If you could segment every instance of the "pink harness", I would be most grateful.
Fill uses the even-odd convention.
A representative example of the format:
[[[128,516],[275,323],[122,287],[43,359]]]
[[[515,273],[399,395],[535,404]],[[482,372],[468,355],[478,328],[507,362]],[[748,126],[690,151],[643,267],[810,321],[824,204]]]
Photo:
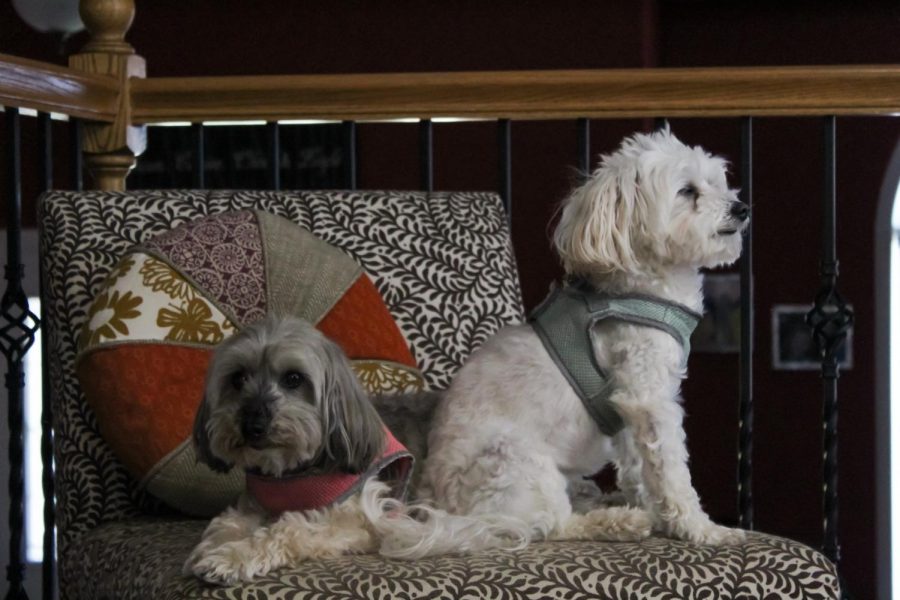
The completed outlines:
[[[340,472],[308,475],[301,473],[284,477],[276,477],[246,472],[247,492],[272,516],[287,511],[301,511],[324,508],[343,501],[361,490],[365,482],[374,476],[390,484],[394,498],[403,499],[406,494],[414,460],[412,454],[384,427],[387,443],[384,452],[365,472],[358,474]]]

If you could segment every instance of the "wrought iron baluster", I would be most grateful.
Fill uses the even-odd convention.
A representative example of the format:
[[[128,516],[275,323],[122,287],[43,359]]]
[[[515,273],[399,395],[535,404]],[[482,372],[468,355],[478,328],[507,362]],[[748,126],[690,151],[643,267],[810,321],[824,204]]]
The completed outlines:
[[[507,218],[511,221],[511,188],[512,184],[511,167],[511,121],[508,119],[498,119],[498,132],[499,192],[507,214]]]
[[[269,187],[274,190],[281,190],[281,183],[280,169],[281,163],[280,138],[279,125],[277,121],[273,121],[266,124],[267,138],[268,178]]]
[[[162,187],[178,187],[177,170],[177,158],[175,149],[178,145],[178,141],[171,136],[171,132],[166,130],[168,128],[155,128],[155,142],[162,148],[163,162],[165,173],[165,183]]]
[[[6,385],[8,394],[9,462],[9,523],[10,541],[7,577],[9,584],[6,599],[28,598],[24,589],[24,567],[22,547],[24,512],[23,449],[23,396],[24,380],[23,357],[33,343],[39,320],[28,308],[28,301],[22,287],[23,269],[21,262],[21,137],[19,112],[17,108],[6,107],[6,118],[8,164],[7,215],[7,261],[5,275],[7,282],[6,289],[0,301],[0,316],[4,320],[0,329],[0,350],[7,361]]]
[[[753,529],[754,524],[752,482],[753,421],[753,349],[754,309],[752,235],[753,219],[751,218],[744,235],[742,256],[740,261],[741,311],[740,384],[738,476],[739,510],[739,521],[742,528]],[[742,152],[741,157],[741,200],[752,208],[753,163],[752,159],[753,143],[752,117],[742,118],[741,131]]]
[[[52,125],[51,114],[44,112],[38,112],[38,164],[39,188],[42,192],[52,188],[53,176],[52,139]]]
[[[357,190],[357,125],[355,121],[343,121],[342,125],[343,129],[344,174],[344,184],[347,190]]]
[[[576,120],[577,140],[577,162],[579,173],[585,177],[589,176],[591,169],[590,142],[590,120],[587,118],[580,118]]]
[[[429,193],[433,192],[434,188],[433,177],[433,123],[431,119],[421,119],[419,129],[420,163],[421,186],[423,190]]]
[[[55,499],[52,409],[48,371],[44,366],[49,364],[48,343],[42,343],[41,348],[42,405],[41,428],[42,486],[44,501],[44,525],[42,579],[42,597],[46,600],[53,600],[55,584]],[[40,191],[45,192],[53,188],[52,122],[49,113],[39,113],[39,158]],[[41,303],[41,321],[44,321],[44,307]],[[38,282],[43,293],[43,277]]]
[[[236,180],[240,177],[237,175],[238,167],[235,152],[235,125],[224,126],[225,140],[225,149],[226,155],[224,163],[225,184],[227,188],[233,189],[238,187]]]
[[[823,444],[824,448],[823,489],[824,528],[823,551],[834,562],[840,561],[840,549],[837,530],[838,504],[837,424],[838,420],[837,393],[837,382],[839,375],[837,353],[843,345],[854,318],[852,311],[837,290],[838,264],[836,249],[836,118],[830,116],[825,119],[824,136],[825,158],[825,181],[822,260],[820,265],[821,285],[812,308],[806,316],[821,356],[823,385]]]
[[[203,122],[192,123],[193,161],[193,186],[197,189],[206,189],[205,166],[205,132]]]
[[[82,151],[83,143],[83,125],[81,120],[76,118],[70,118],[70,140],[69,151],[72,169],[72,186],[75,191],[83,191],[84,187],[84,181],[83,177],[84,169],[84,164]]]

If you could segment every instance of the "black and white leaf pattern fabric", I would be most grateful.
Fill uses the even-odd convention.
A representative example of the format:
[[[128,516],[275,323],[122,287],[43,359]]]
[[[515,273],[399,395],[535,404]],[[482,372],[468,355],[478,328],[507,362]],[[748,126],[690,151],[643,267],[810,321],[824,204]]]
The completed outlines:
[[[133,245],[193,219],[230,210],[256,208],[284,216],[348,252],[365,268],[385,299],[432,388],[443,389],[468,355],[503,325],[522,320],[522,303],[505,214],[498,196],[489,193],[313,192],[142,191],[134,192],[51,192],[42,199],[40,216],[45,318],[43,332],[49,348],[51,392],[54,412],[60,592],[63,599],[112,598],[330,599],[343,598],[838,598],[834,567],[820,554],[800,544],[754,533],[746,545],[714,549],[659,538],[631,544],[576,542],[535,544],[518,553],[493,552],[464,557],[442,557],[409,563],[390,561],[374,556],[349,556],[274,572],[247,587],[210,587],[180,575],[181,566],[207,523],[178,517],[149,497],[136,493],[135,484],[107,447],[77,385],[74,370],[75,344],[95,293],[122,254]]]
[[[209,586],[180,572],[184,560],[199,538],[205,523],[185,520],[162,521],[142,519],[104,525],[81,538],[73,548],[80,558],[66,597],[75,598],[269,600],[315,600],[391,598],[467,599],[546,599],[550,598],[664,600],[686,599],[709,600],[789,599],[832,600],[840,595],[832,565],[819,553],[796,542],[752,532],[744,545],[721,548],[713,548],[653,537],[640,543],[538,542],[519,552],[494,551],[465,556],[444,556],[409,562],[389,560],[371,554],[305,562],[302,566],[278,570],[245,585],[230,587]]]

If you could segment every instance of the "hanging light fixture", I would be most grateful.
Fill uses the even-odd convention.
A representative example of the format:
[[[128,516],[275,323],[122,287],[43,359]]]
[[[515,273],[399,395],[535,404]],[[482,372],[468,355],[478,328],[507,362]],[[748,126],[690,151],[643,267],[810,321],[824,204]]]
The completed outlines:
[[[12,0],[13,7],[22,20],[35,30],[44,33],[61,33],[65,35],[69,35],[84,29],[84,25],[80,18],[78,10],[79,0]]]

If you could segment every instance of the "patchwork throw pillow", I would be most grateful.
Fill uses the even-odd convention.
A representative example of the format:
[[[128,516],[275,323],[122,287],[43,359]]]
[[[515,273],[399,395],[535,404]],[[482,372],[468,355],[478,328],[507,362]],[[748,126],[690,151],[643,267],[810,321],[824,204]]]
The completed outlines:
[[[194,416],[202,398],[206,367],[215,346],[236,331],[270,313],[295,316],[309,320],[345,350],[364,386],[371,392],[413,391],[424,388],[424,381],[405,340],[371,280],[351,257],[290,221],[265,212],[244,210],[203,218],[178,227],[130,249],[107,277],[94,301],[79,340],[77,375],[104,439],[142,487],[171,506],[191,515],[210,516],[222,511],[244,487],[243,473],[237,469],[223,476],[198,463],[190,441]]]

